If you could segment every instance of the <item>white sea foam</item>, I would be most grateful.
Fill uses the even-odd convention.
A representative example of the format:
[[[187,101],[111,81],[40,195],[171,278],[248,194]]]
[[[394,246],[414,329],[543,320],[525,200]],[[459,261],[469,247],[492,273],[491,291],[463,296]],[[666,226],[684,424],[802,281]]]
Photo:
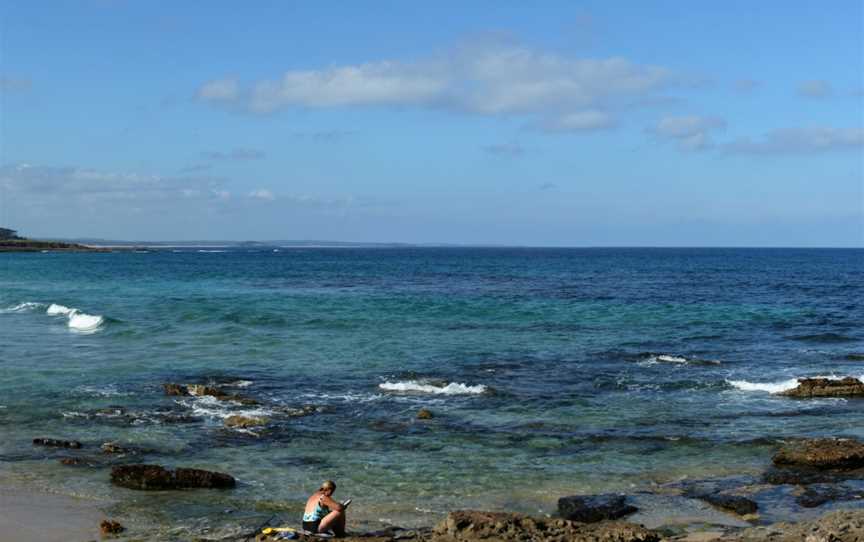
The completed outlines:
[[[436,385],[410,380],[411,381],[390,382],[386,382],[379,384],[379,388],[387,391],[405,393],[420,393],[450,395],[459,395],[482,394],[488,391],[487,385],[477,385],[471,386],[461,383],[449,383],[445,385]]]
[[[52,316],[59,315],[67,316],[77,310],[62,305],[51,303],[45,313]]]
[[[212,396],[199,396],[186,400],[177,402],[189,407],[196,416],[211,418],[222,420],[235,415],[258,418],[263,417],[270,417],[274,415],[274,411],[267,408],[260,408],[240,410],[229,408],[236,404],[233,402],[220,400]]]
[[[68,324],[69,328],[81,331],[94,331],[100,327],[104,322],[104,318],[99,315],[93,315],[77,312],[70,315]]]
[[[27,312],[38,309],[44,306],[44,304],[36,302],[24,302],[13,306],[1,309],[0,308],[0,313],[18,313]]]
[[[51,303],[45,313],[50,316],[65,316],[68,320],[68,327],[72,330],[80,332],[91,333],[96,331],[101,327],[104,322],[104,317],[100,315],[92,315],[81,312],[79,309],[67,307],[63,305]]]
[[[676,364],[719,365],[722,363],[717,360],[690,358],[683,356],[671,354],[650,354],[637,364],[644,366],[650,366],[663,363],[666,364]]]
[[[728,384],[737,389],[743,391],[748,391],[765,392],[773,394],[778,394],[796,388],[799,383],[799,377],[775,382],[752,382],[744,380],[725,380]],[[844,376],[828,375],[826,376],[815,376],[806,378],[824,378],[832,380],[840,380]],[[864,381],[864,374],[858,379]]]

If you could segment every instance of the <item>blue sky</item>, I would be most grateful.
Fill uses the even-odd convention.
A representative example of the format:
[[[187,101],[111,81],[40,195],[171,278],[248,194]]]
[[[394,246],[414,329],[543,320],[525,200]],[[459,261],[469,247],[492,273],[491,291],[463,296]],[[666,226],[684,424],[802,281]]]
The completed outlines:
[[[504,2],[129,2],[117,0],[79,0],[64,2],[0,2],[0,222],[31,236],[149,240],[228,239],[285,239],[593,246],[864,246],[864,5],[859,1],[833,1],[829,9],[815,2]]]

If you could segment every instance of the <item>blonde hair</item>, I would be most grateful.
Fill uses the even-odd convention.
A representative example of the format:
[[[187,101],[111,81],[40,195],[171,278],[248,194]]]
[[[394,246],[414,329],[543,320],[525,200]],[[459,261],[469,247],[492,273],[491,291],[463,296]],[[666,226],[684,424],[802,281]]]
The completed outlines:
[[[331,480],[325,480],[321,485],[319,489],[319,491],[323,491],[330,490],[335,491],[336,487],[336,483]]]

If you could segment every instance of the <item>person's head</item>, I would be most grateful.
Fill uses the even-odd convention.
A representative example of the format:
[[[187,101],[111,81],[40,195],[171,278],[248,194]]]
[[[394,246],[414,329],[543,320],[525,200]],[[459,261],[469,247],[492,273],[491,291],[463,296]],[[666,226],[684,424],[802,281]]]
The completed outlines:
[[[320,492],[328,496],[332,496],[336,489],[336,483],[330,480],[326,480],[319,489]]]

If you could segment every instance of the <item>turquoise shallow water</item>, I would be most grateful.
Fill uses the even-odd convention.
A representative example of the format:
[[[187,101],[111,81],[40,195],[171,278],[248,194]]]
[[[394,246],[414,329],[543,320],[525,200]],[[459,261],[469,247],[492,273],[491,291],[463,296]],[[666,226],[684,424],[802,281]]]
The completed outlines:
[[[288,249],[86,254],[0,254],[0,476],[17,482],[117,500],[119,512],[144,515],[167,526],[198,521],[238,521],[274,511],[295,514],[303,497],[325,478],[334,478],[359,504],[351,513],[361,522],[429,523],[443,510],[467,506],[551,513],[561,494],[642,488],[671,481],[761,472],[779,440],[791,436],[838,435],[864,437],[859,402],[840,400],[792,401],[772,394],[797,377],[813,375],[864,375],[864,362],[848,358],[864,351],[864,250],[578,249],[429,249]],[[111,439],[150,449],[149,462],[225,470],[241,480],[236,491],[141,494],[110,487],[107,470],[59,466],[58,453],[32,447],[35,436],[75,438],[92,447]],[[166,397],[162,382],[213,382],[262,401],[261,407],[230,405],[205,399]],[[237,412],[268,416],[272,424],[259,436],[224,428],[223,417]],[[436,418],[425,423],[414,419],[420,407],[432,410]],[[294,417],[290,408],[315,407],[313,415]]]

